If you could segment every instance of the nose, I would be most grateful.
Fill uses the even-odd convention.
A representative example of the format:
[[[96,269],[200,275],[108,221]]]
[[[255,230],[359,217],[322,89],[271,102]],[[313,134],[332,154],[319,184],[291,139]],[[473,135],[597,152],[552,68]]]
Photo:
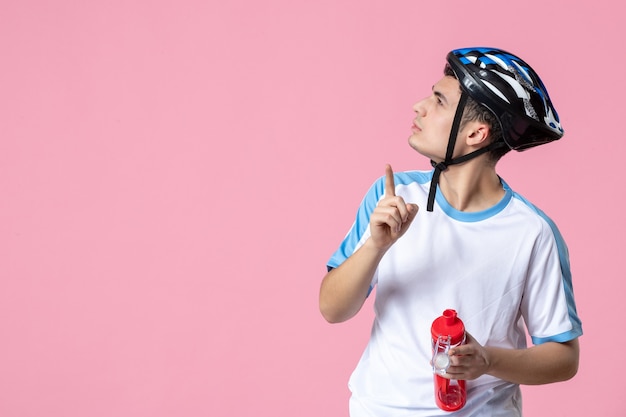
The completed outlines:
[[[418,114],[420,116],[424,116],[426,112],[426,107],[425,105],[426,99],[422,99],[414,104],[413,107],[412,107],[416,114]]]

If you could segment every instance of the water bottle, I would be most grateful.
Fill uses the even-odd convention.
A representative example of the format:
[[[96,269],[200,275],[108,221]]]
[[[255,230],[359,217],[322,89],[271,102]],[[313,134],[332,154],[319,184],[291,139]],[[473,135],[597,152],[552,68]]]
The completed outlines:
[[[465,328],[463,323],[457,316],[457,312],[452,309],[448,309],[443,312],[443,315],[434,320],[431,327],[432,343],[433,354],[432,361],[435,390],[435,400],[438,407],[445,411],[455,411],[460,409],[465,405],[466,399],[466,395],[465,380],[448,379],[441,376],[445,374],[450,364],[448,353],[450,349],[465,343]]]

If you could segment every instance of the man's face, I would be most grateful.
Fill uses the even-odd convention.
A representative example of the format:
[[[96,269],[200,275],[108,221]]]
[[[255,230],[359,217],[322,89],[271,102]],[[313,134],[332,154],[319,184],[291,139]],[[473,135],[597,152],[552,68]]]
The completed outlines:
[[[445,76],[433,86],[431,95],[416,103],[413,107],[416,114],[412,128],[412,134],[409,138],[409,145],[421,154],[437,162],[444,161],[451,128],[458,103],[461,95],[459,82],[453,77]]]

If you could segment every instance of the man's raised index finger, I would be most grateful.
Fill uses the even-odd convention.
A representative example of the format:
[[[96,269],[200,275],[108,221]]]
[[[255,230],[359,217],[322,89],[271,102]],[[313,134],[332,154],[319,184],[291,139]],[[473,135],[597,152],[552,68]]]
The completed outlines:
[[[394,174],[392,168],[390,164],[387,164],[385,169],[386,173],[385,188],[385,196],[388,197],[395,196],[395,189]]]

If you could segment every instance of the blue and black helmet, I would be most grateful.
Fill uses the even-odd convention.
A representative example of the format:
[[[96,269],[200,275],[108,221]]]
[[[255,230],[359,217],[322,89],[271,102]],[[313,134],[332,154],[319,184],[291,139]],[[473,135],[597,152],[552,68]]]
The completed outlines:
[[[459,81],[461,88],[461,94],[452,125],[445,158],[443,161],[430,161],[434,169],[426,210],[432,212],[440,174],[451,165],[463,163],[482,154],[498,148],[507,147],[514,150],[520,151],[559,139],[563,136],[564,131],[544,85],[537,74],[528,64],[518,57],[501,49],[481,47],[455,49],[447,54],[447,62]],[[490,110],[501,124],[503,138],[468,154],[453,158],[453,152],[463,113],[468,97]]]
[[[496,48],[476,47],[452,50],[447,56],[447,61],[457,77],[462,88],[472,99],[488,108],[500,122],[505,142],[511,149],[519,151],[559,139],[563,136],[563,129],[546,89],[538,75],[525,61],[510,53]]]

